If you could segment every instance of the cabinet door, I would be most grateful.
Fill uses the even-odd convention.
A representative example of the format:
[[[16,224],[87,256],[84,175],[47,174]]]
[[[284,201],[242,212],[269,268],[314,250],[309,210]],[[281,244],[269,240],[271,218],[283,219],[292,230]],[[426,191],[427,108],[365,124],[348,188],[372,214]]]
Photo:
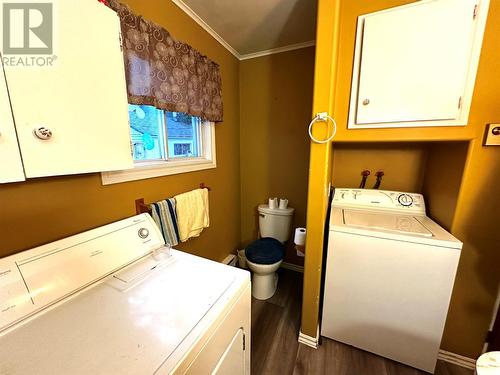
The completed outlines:
[[[466,125],[468,113],[468,98],[464,98],[467,85],[471,85],[470,97],[474,83],[476,68],[473,63],[474,53],[479,54],[473,47],[479,32],[479,50],[482,39],[482,30],[477,30],[477,0],[440,0],[436,1],[424,1],[364,16],[360,21],[361,25],[358,34],[360,46],[357,52],[359,68],[357,94],[351,104],[351,111],[355,111],[355,124],[374,124],[436,121],[455,122],[461,119],[460,125]],[[487,1],[483,2],[481,11],[487,11]],[[419,126],[432,124],[419,123]]]
[[[95,0],[53,0],[54,43],[54,66],[34,67],[5,66],[6,75],[26,176],[34,177],[123,169],[133,167],[131,152],[125,77],[123,59],[119,37],[119,19],[115,12]],[[37,138],[33,130],[40,127],[49,128],[53,136],[44,140]]]
[[[199,343],[203,342],[201,349],[195,344],[192,352],[188,354],[184,361],[180,363],[174,373],[186,375],[211,374],[226,375],[250,375],[250,349],[251,321],[250,317],[251,307],[251,289],[249,283],[245,289],[231,309],[224,317],[220,317],[223,321],[215,321],[210,329],[214,329],[206,342],[205,337],[201,338]]]
[[[216,367],[212,374],[221,375],[245,375],[245,337],[243,329],[239,329],[230,344],[227,348]]]
[[[14,123],[10,106],[9,98],[3,69],[2,60],[0,54],[0,161],[0,183],[20,181],[24,181],[24,173],[15,130]]]

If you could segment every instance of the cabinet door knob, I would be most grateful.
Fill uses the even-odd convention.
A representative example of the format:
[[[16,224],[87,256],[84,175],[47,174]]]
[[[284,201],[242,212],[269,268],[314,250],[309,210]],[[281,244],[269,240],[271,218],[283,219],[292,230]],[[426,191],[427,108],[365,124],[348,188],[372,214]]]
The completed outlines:
[[[371,102],[370,101],[369,99],[364,99],[362,103],[364,104],[362,105],[367,105]]]
[[[42,140],[47,140],[51,138],[52,136],[52,131],[48,128],[42,126],[42,127],[35,128],[33,131],[33,134],[38,138]]]

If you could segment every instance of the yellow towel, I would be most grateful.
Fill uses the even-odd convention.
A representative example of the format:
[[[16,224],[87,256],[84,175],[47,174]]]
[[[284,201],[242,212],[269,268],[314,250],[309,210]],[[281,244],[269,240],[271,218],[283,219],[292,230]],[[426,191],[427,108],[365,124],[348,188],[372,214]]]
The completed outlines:
[[[208,189],[198,189],[175,196],[176,204],[177,223],[178,227],[180,241],[184,242],[190,238],[199,236],[203,229],[209,227],[209,214],[208,193]]]

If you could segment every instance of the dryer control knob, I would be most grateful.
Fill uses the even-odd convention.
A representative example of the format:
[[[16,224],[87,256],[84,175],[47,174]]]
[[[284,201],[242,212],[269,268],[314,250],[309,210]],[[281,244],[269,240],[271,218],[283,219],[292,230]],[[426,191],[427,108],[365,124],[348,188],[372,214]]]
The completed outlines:
[[[413,199],[410,195],[406,194],[400,194],[398,197],[398,201],[402,206],[406,207],[410,207],[413,203]]]
[[[144,239],[148,237],[149,235],[149,230],[146,228],[140,228],[138,232],[139,237],[142,239]]]

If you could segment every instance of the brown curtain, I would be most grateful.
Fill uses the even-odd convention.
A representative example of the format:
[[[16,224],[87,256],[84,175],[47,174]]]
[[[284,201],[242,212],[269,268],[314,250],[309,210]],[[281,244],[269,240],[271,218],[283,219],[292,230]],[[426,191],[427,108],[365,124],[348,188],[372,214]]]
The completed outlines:
[[[222,85],[219,65],[200,53],[190,46],[173,38],[164,28],[135,14],[125,5],[115,0],[109,0],[108,5],[117,12],[120,17],[129,103],[135,104],[143,104],[174,112],[181,112],[210,121],[219,122],[223,120]]]

